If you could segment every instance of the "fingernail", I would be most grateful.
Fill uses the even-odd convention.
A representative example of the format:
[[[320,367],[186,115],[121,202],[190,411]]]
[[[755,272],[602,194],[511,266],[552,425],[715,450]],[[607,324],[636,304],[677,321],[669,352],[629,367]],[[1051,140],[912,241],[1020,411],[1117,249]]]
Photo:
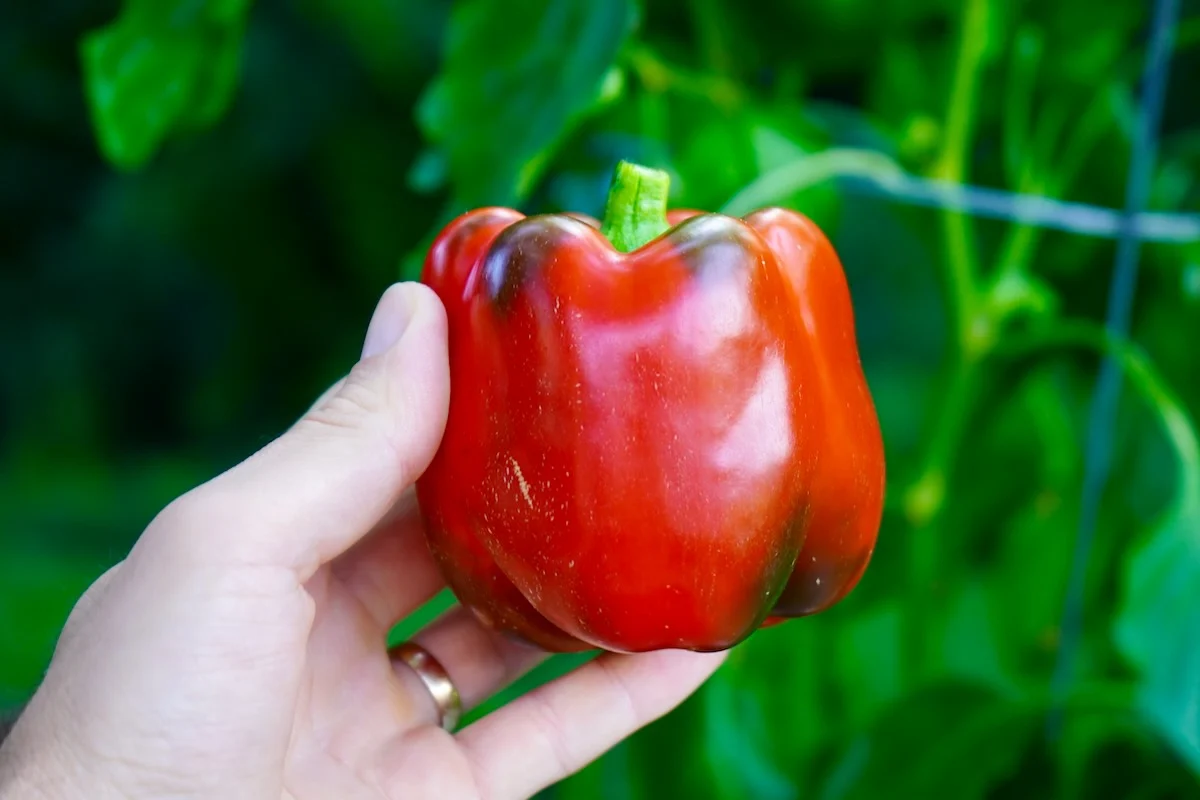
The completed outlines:
[[[368,358],[387,351],[401,338],[411,321],[413,310],[411,299],[403,284],[396,284],[388,289],[381,298],[374,312],[366,334],[362,351],[362,358]]]

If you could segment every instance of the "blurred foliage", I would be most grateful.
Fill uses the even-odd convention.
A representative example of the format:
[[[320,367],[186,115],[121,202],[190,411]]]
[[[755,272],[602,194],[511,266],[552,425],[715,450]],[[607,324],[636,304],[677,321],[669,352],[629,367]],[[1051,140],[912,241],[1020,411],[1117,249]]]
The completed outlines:
[[[1121,208],[1151,5],[1139,0],[812,0],[808,2],[513,0],[304,0],[18,1],[0,7],[0,532],[0,705],[18,707],[35,686],[74,598],[127,548],[160,506],[273,437],[352,362],[375,298],[397,276],[413,277],[428,239],[453,214],[484,203],[599,213],[613,163],[626,157],[670,170],[676,205],[734,210],[775,202],[806,211],[834,237],[852,284],[864,361],[883,423],[889,460],[889,503],[876,557],[860,588],[831,612],[757,633],[693,700],[547,794],[564,798],[741,797],[1200,797],[1200,464],[1193,421],[1200,409],[1200,242],[1144,245],[1131,340],[1118,342],[1100,331],[1112,268],[1114,241],[901,202],[887,179],[907,175]],[[1085,582],[1083,630],[1065,695],[1050,688],[1079,513],[1084,426],[1098,358],[1107,352],[1121,364],[1127,385],[1109,442],[1114,456]],[[1153,211],[1196,213],[1200,196],[1200,1],[1184,0],[1151,196]],[[519,692],[579,662],[562,658],[518,683]],[[876,178],[873,192],[843,178]]]
[[[125,5],[118,20],[86,37],[82,50],[87,88],[103,152],[113,163],[126,168],[141,167],[167,136],[177,130],[209,126],[226,112],[235,88],[248,0],[229,0],[213,2],[160,3],[155,0],[135,0]]]

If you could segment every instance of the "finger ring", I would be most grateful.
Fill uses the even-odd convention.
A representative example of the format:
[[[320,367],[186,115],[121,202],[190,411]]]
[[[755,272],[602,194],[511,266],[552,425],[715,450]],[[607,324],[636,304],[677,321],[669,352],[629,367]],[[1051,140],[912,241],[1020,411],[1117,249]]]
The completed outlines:
[[[462,713],[461,698],[443,665],[424,648],[412,642],[404,642],[388,650],[391,659],[402,661],[419,677],[426,687],[439,711],[439,725],[447,731],[452,731],[458,723]]]

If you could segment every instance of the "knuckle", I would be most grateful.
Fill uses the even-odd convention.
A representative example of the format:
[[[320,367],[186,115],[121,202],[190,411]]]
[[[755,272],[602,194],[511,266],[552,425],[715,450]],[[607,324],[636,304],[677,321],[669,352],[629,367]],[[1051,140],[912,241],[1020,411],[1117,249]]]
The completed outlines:
[[[299,424],[337,430],[351,430],[360,428],[366,420],[370,420],[384,411],[385,402],[366,373],[366,368],[360,364],[353,369],[339,390],[309,411]]]
[[[402,476],[406,484],[417,471],[418,459],[413,453],[410,438],[400,420],[402,409],[411,407],[411,402],[387,375],[380,375],[378,365],[365,365],[360,363],[351,372],[339,390],[313,408],[296,426],[297,431],[316,437],[364,437],[371,442],[371,451],[387,462],[388,472]]]
[[[552,703],[539,693],[530,696],[529,711],[534,730],[543,743],[545,751],[551,759],[555,771],[562,776],[573,774],[579,767],[575,755],[567,744],[568,740],[567,730],[560,715]]]
[[[637,695],[622,672],[612,661],[605,659],[598,659],[594,662],[612,688],[611,694],[615,704],[626,717],[624,721],[628,728],[640,728],[649,721],[650,715],[644,711],[637,699]]]

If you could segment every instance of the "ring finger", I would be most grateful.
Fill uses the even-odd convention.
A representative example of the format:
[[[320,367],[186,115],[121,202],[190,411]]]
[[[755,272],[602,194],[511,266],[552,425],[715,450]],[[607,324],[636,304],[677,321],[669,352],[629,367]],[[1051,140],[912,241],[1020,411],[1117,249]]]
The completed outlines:
[[[517,641],[485,627],[466,608],[455,606],[409,640],[420,647],[444,669],[458,693],[463,713],[470,710],[510,684],[547,658],[548,653],[536,647]],[[429,687],[424,684],[418,671],[436,674],[436,664],[431,671],[411,666],[397,656],[397,648],[392,648],[393,668],[398,678],[411,693],[425,698],[427,717],[431,724],[440,724],[442,714]]]

